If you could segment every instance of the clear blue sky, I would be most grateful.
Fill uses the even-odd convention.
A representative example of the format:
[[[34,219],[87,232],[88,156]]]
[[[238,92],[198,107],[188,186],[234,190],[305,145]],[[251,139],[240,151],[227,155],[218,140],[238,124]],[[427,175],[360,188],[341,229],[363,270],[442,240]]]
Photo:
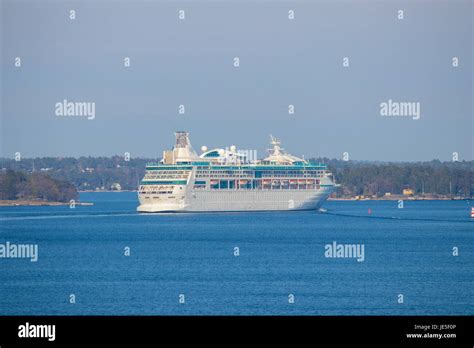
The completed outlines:
[[[458,152],[461,159],[473,160],[473,6],[471,0],[439,1],[159,1],[45,1],[2,0],[1,18],[2,52],[1,157],[12,157],[17,150],[23,157],[44,156],[93,156],[129,153],[142,157],[160,157],[162,150],[172,147],[174,130],[189,129],[194,147],[223,147],[234,144],[243,149],[257,149],[260,157],[267,146],[269,133],[281,138],[286,149],[295,155],[340,157],[348,151],[351,159],[393,161],[450,160],[453,152]],[[96,119],[55,116],[55,104],[63,100],[96,102]],[[416,121],[406,117],[381,117],[380,103],[389,100],[421,103],[421,117]],[[131,68],[123,68],[123,57],[131,57]],[[178,20],[178,9],[185,9],[186,20]],[[350,57],[350,67],[342,67],[342,57]],[[185,104],[186,115],[178,115],[179,104]],[[295,104],[295,115],[288,115],[288,104]],[[239,69],[232,66],[235,55],[241,60]],[[21,69],[14,66],[15,57],[22,57]],[[459,67],[452,68],[452,57],[459,57]],[[69,20],[70,9],[76,10],[76,20]],[[288,20],[289,9],[295,10],[295,20]],[[398,9],[404,10],[404,20],[397,19]]]

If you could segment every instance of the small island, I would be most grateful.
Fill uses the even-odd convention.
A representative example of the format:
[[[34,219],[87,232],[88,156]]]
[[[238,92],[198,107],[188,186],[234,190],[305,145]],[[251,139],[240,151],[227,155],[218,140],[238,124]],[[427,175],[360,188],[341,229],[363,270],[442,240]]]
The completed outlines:
[[[78,192],[75,186],[69,182],[52,178],[46,174],[35,172],[27,174],[19,171],[8,170],[4,172],[0,172],[0,206],[10,206],[29,205],[33,206],[52,205],[69,205],[71,200],[77,200],[78,196]]]

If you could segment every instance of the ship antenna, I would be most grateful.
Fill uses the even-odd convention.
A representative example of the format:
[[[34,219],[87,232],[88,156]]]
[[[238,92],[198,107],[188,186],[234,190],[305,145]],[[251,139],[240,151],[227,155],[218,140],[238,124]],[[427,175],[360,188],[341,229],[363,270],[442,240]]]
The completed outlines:
[[[281,143],[277,138],[270,134],[271,142],[270,140],[270,144],[274,147],[271,149],[269,149],[270,152],[273,151],[273,155],[279,155],[281,154],[281,150],[284,150],[280,147]]]

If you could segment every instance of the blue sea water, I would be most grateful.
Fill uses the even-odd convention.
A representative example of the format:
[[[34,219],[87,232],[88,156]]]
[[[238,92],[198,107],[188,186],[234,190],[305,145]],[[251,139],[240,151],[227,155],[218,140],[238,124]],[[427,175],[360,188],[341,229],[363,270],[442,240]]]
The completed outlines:
[[[307,212],[231,213],[207,214],[160,214],[144,215],[136,213],[136,192],[115,193],[81,193],[81,201],[94,202],[94,206],[58,207],[0,207],[0,243],[38,244],[39,256],[37,263],[26,259],[0,259],[0,315],[474,315],[474,223],[469,216],[471,201],[405,201],[404,208],[399,210],[396,201],[325,202],[327,213]],[[334,243],[364,244],[364,259],[362,263],[353,258],[325,258],[325,245]],[[130,247],[130,256],[124,256],[124,247]],[[76,303],[70,304],[70,293],[75,295]],[[453,257],[453,247],[458,247],[459,255]],[[179,294],[184,294],[185,303],[179,303]],[[234,247],[239,247],[240,255],[234,256]],[[289,303],[289,294],[294,294],[294,303]],[[403,294],[403,303],[398,303],[399,294]]]

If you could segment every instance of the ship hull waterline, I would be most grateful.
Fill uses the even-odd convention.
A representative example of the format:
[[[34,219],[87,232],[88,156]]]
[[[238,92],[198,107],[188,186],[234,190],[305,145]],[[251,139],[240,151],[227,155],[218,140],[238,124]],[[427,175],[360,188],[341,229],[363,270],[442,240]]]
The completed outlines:
[[[168,200],[155,201],[152,199],[146,200],[140,197],[140,204],[137,210],[140,213],[173,213],[190,212],[194,213],[225,212],[252,212],[275,211],[299,211],[318,210],[333,190],[329,188],[315,191],[294,192],[290,191],[272,191],[264,192],[260,191],[248,192],[228,191],[230,192],[193,192],[186,195],[182,201]]]

